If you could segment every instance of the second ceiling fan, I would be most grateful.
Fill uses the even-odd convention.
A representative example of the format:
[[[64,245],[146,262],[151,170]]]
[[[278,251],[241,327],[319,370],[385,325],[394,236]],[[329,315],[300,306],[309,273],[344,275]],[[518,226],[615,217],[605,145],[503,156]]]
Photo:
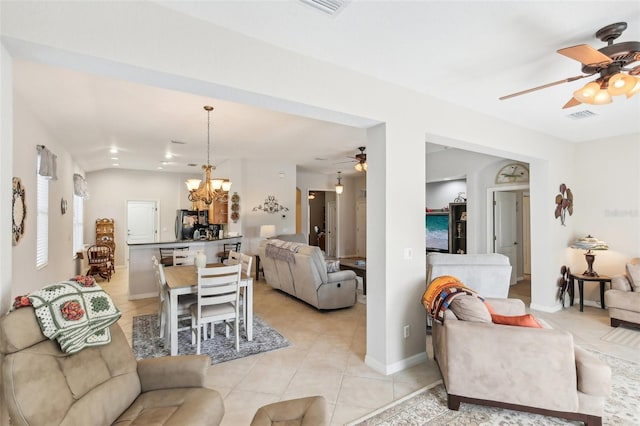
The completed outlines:
[[[640,65],[628,67],[632,63],[640,61],[640,42],[636,41],[613,43],[627,27],[627,23],[619,22],[604,27],[596,32],[596,37],[607,44],[607,46],[597,50],[585,44],[560,49],[556,52],[582,63],[582,75],[571,77],[504,96],[498,99],[504,100],[550,87],[599,74],[598,78],[573,93],[573,97],[562,107],[569,108],[583,103],[596,105],[612,103],[612,96],[625,95],[629,98],[640,92]]]

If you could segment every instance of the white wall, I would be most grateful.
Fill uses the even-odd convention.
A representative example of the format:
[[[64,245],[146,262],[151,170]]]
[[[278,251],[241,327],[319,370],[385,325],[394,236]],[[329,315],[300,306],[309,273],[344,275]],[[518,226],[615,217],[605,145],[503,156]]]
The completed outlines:
[[[9,308],[11,296],[12,274],[12,233],[11,229],[12,219],[12,205],[9,201],[12,197],[13,157],[13,119],[12,58],[3,44],[0,48],[0,158],[0,198],[5,201],[0,204],[0,315],[4,314]],[[0,420],[4,417],[0,411]]]
[[[54,136],[49,129],[44,128],[32,112],[38,105],[26,105],[16,92],[13,107],[14,116],[13,129],[14,142],[13,149],[13,174],[21,179],[26,191],[26,206],[27,210],[25,232],[24,236],[12,250],[13,280],[12,296],[33,291],[53,282],[70,278],[75,274],[75,264],[73,249],[73,211],[70,207],[66,214],[62,215],[60,205],[63,197],[71,207],[73,196],[73,173],[82,172],[74,162],[71,156]],[[36,190],[36,179],[37,145],[44,145],[57,155],[57,168],[58,180],[49,181],[49,229],[48,264],[40,269],[36,269],[36,221],[37,217]]]
[[[426,203],[426,208],[435,210],[448,208],[449,204],[453,202],[460,192],[464,192],[463,198],[466,198],[466,194],[467,188],[466,179],[462,179],[456,180],[434,182],[426,183],[425,197]]]
[[[526,162],[531,165],[532,229],[541,230],[532,235],[532,301],[537,308],[553,310],[558,307],[555,297],[556,266],[565,261],[567,241],[572,237],[572,225],[559,230],[550,207],[560,182],[575,179],[574,175],[591,173],[593,169],[573,168],[575,149],[571,143],[505,123],[500,120],[360,74],[287,51],[169,10],[150,2],[89,3],[5,2],[2,6],[2,33],[12,39],[31,43],[20,47],[35,47],[46,50],[50,61],[116,77],[219,97],[321,118],[331,117],[342,122],[358,117],[385,124],[368,129],[367,221],[368,225],[367,252],[368,258],[367,363],[386,374],[424,360],[424,309],[417,303],[425,287],[424,216],[425,141]],[[258,182],[260,199],[270,193],[292,206],[296,202],[294,181],[280,188]],[[263,216],[250,215],[245,232],[257,234],[258,224],[270,222]],[[403,325],[411,325],[413,331],[409,340],[402,337]],[[246,174],[270,172],[256,162],[256,171],[244,168]],[[292,216],[291,222],[277,223],[282,228],[295,228]],[[411,258],[404,258],[407,247],[414,252]],[[261,202],[258,196],[250,195],[250,202]],[[171,37],[167,37],[167,22],[171,22]]]

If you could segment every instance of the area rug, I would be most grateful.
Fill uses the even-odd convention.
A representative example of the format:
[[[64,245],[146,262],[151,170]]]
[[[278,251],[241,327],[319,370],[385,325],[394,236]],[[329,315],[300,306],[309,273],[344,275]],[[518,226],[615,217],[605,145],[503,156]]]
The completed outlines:
[[[636,349],[640,349],[640,329],[635,329],[627,328],[623,326],[619,326],[614,328],[605,335],[600,338],[603,340],[612,343],[620,344],[621,345]]]
[[[365,426],[400,425],[513,425],[525,426],[542,425],[576,425],[581,423],[568,421],[563,419],[522,412],[463,403],[458,411],[448,410],[447,405],[447,396],[443,383],[439,381],[348,424],[348,426],[361,425]],[[599,353],[592,352],[611,366],[613,376],[612,381],[612,390],[605,404],[605,412],[603,418],[603,426],[640,425],[640,364],[631,362]]]
[[[260,318],[254,315],[253,340],[248,342],[241,331],[240,338],[240,350],[236,353],[235,342],[231,334],[229,340],[224,336],[224,324],[217,324],[215,328],[215,337],[202,341],[200,353],[210,355],[213,364],[219,363],[289,346],[289,341],[277,331],[271,327]],[[134,353],[137,359],[153,358],[168,356],[170,352],[163,338],[159,338],[159,328],[156,314],[135,316],[133,320],[132,344]],[[191,333],[189,329],[178,332],[178,355],[196,354],[196,346],[191,344]],[[241,325],[241,330],[245,329]]]

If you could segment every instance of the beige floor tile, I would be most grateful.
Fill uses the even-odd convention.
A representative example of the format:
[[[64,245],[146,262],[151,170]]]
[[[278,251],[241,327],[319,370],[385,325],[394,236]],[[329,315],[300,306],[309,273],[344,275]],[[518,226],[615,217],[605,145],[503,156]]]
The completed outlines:
[[[283,399],[291,399],[316,395],[322,395],[331,403],[335,403],[337,399],[343,377],[341,373],[327,373],[319,374],[314,370],[298,370],[292,379],[283,395]]]
[[[328,409],[332,425],[342,425],[436,381],[441,379],[438,368],[431,359],[421,364],[388,376],[378,373],[364,363],[366,351],[366,305],[358,304],[351,308],[334,311],[320,311],[268,286],[263,280],[254,283],[254,310],[256,314],[286,337],[292,343],[289,347],[210,366],[205,384],[219,391],[224,399],[226,413],[222,424],[226,426],[248,425],[259,407],[272,402],[316,394],[324,395],[328,401]],[[584,312],[580,312],[577,303],[556,313],[532,312],[555,328],[566,330],[573,334],[575,342],[582,346],[635,362],[639,361],[637,351],[627,347],[606,342],[600,338],[610,331],[608,312],[597,307],[585,306]],[[120,324],[131,344],[133,316],[157,312],[157,298],[128,301],[128,270],[118,268],[110,283],[99,282],[112,297],[122,313]],[[525,282],[511,287],[510,291],[530,305],[530,289]]]
[[[393,401],[393,383],[386,380],[382,380],[348,376],[344,376],[337,402],[337,404],[344,404],[374,409],[385,405]]]

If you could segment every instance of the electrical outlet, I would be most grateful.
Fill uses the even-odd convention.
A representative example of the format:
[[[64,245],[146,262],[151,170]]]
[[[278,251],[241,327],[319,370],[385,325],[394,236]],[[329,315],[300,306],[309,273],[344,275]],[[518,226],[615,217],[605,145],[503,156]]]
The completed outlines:
[[[410,335],[410,325],[405,325],[403,328],[403,334],[405,339],[409,337]]]
[[[407,260],[411,260],[412,258],[412,249],[410,248],[404,248],[404,259]]]

